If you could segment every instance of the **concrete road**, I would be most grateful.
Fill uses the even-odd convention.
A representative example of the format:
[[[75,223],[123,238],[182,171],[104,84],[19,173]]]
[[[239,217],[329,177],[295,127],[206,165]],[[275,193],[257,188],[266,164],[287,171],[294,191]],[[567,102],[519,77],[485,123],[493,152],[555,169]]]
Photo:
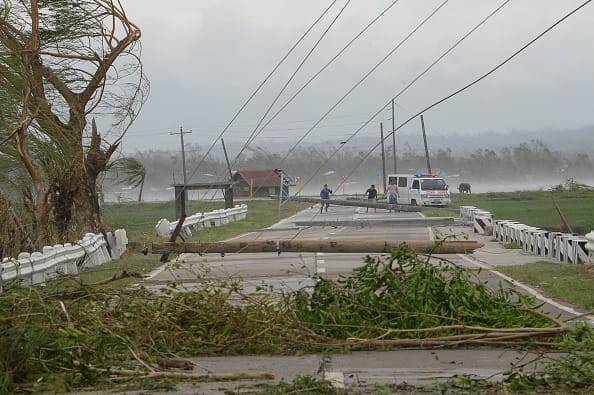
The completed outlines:
[[[174,280],[188,291],[200,286],[205,279],[233,278],[241,280],[247,293],[263,286],[279,290],[307,289],[315,284],[314,275],[333,278],[350,273],[353,269],[363,265],[363,254],[284,253],[278,254],[259,254],[199,255],[183,254],[174,265],[156,271],[142,285],[151,288],[159,288]],[[329,356],[328,378],[336,382],[337,386],[364,388],[377,384],[398,384],[404,382],[419,384],[428,384],[458,374],[471,374],[485,378],[506,370],[511,362],[521,357],[518,353],[501,350],[471,350],[413,351],[396,351],[385,353],[355,353]],[[316,239],[322,240],[354,239],[429,240],[442,237],[475,238],[466,228],[454,227],[444,228],[420,226],[326,227],[295,227],[295,221],[317,220],[321,218],[336,220],[378,220],[384,218],[420,218],[419,213],[396,213],[331,206],[329,212],[320,214],[318,208],[308,209],[265,230],[249,233],[236,238],[244,241],[257,240]],[[200,358],[196,360],[203,368],[214,371],[265,370],[275,372],[277,380],[283,378],[290,380],[298,374],[313,374],[318,370],[320,356],[313,355],[300,357],[242,357]],[[543,258],[527,257],[502,248],[488,238],[478,238],[487,245],[473,255],[450,255],[433,257],[434,263],[444,258],[455,264],[479,271],[478,280],[487,282],[490,287],[497,288],[502,284],[507,287],[518,286],[507,282],[496,270],[497,265]],[[545,297],[530,288],[517,287],[523,292],[536,292],[544,303],[543,311],[565,319],[570,319],[580,313]],[[239,389],[241,383],[205,384],[200,386],[199,393],[221,393],[230,388]]]
[[[176,263],[175,267],[166,267],[155,272],[143,284],[148,287],[161,287],[173,281],[183,285],[189,291],[206,279],[221,278],[230,278],[241,279],[246,291],[251,291],[260,286],[271,286],[285,290],[307,287],[314,284],[313,275],[336,277],[342,274],[348,274],[355,268],[363,265],[364,254],[284,253],[279,254],[262,253],[258,254],[228,254],[223,257],[217,254],[202,255],[192,254],[183,254]],[[385,210],[368,210],[359,208],[331,206],[328,213],[319,214],[319,208],[308,209],[265,230],[248,233],[233,239],[250,242],[256,240],[290,240],[295,239],[318,240],[346,239],[429,240],[433,238],[432,229],[426,226],[376,226],[363,228],[357,227],[296,227],[295,222],[321,219],[342,220],[379,220],[387,218],[423,218],[419,213],[392,213]]]

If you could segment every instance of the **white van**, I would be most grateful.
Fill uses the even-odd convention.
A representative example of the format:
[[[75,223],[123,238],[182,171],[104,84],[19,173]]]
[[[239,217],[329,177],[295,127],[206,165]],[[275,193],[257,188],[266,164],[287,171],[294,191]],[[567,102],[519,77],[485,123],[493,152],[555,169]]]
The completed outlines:
[[[395,174],[388,176],[388,185],[397,185],[399,195],[398,200],[398,204],[406,204],[424,206],[439,206],[443,207],[451,204],[451,199],[448,185],[443,178],[438,177],[434,175],[424,174]]]

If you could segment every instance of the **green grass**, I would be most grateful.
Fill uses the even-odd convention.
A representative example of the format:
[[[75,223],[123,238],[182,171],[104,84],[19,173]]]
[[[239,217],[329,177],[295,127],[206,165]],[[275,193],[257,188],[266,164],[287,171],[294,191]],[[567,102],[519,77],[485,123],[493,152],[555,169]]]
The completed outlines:
[[[161,218],[166,218],[173,220],[175,212],[175,202],[106,204],[103,208],[104,219],[108,229],[126,229],[129,241],[149,245],[153,242],[167,240],[157,237],[154,227]],[[278,221],[277,201],[269,200],[248,201],[248,214],[246,220],[236,222],[219,227],[206,229],[194,236],[189,241],[221,241],[251,231],[270,226]],[[81,280],[85,283],[90,284],[105,280],[125,271],[143,274],[147,273],[160,266],[158,255],[146,255],[135,254],[90,270],[81,274]],[[188,207],[188,213],[204,212],[223,208],[221,202],[191,201]],[[283,206],[282,218],[286,218],[309,206],[309,204],[290,202]],[[137,280],[133,278],[126,278],[110,284],[119,286],[131,284]]]
[[[553,204],[552,195],[556,198],[561,209],[567,218],[574,231],[582,234],[590,232],[594,227],[594,191],[560,192],[555,193],[540,191],[531,191],[529,192],[489,193],[468,195],[452,194],[453,202],[449,208],[443,210],[439,209],[427,210],[424,214],[428,216],[444,216],[459,215],[458,207],[464,205],[472,205],[492,212],[497,219],[506,219],[515,220],[530,225],[547,229],[558,229],[563,224]]]
[[[508,266],[499,268],[500,271],[520,281],[538,288],[550,297],[561,300],[586,310],[590,310],[594,309],[594,266],[560,264],[543,262],[541,263],[535,263],[518,266]]]

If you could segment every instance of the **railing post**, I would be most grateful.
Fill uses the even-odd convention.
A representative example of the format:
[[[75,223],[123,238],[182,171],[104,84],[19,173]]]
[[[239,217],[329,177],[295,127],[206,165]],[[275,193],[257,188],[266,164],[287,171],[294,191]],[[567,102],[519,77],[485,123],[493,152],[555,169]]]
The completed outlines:
[[[594,264],[594,231],[593,231],[585,236],[587,240],[586,248],[587,252],[588,250],[590,263]]]

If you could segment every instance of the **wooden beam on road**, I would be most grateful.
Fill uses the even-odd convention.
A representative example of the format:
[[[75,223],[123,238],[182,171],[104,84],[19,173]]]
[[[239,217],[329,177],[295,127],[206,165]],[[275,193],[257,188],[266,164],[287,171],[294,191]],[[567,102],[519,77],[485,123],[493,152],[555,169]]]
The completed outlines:
[[[380,209],[393,210],[405,212],[419,212],[425,209],[421,206],[403,205],[391,205],[387,203],[383,203],[352,200],[337,200],[331,199],[325,200],[317,198],[311,198],[294,196],[289,199],[295,201],[308,203],[319,204],[323,202],[331,205],[340,206],[359,207]]]
[[[337,240],[271,240],[237,241],[194,243],[152,243],[152,254],[175,253],[196,253],[200,254],[213,253],[222,254],[235,253],[294,252],[304,252],[314,253],[318,252],[333,253],[388,253],[395,249],[405,246],[418,253],[431,254],[449,254],[470,253],[484,245],[475,241],[438,242],[432,241],[363,240]]]

